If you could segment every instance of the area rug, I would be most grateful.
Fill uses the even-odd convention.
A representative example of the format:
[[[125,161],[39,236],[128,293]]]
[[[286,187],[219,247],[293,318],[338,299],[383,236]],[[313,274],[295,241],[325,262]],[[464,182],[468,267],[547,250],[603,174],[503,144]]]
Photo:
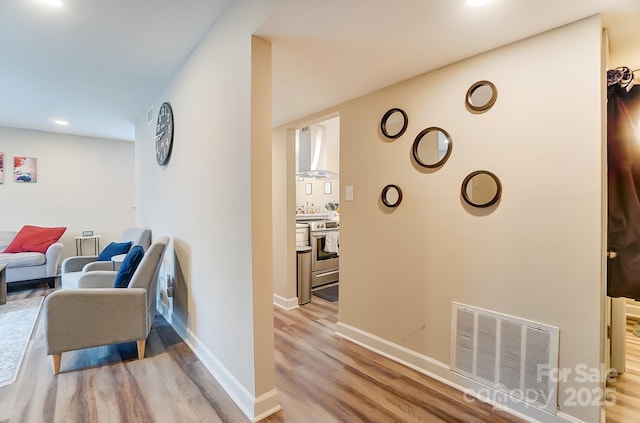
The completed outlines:
[[[339,285],[334,285],[325,288],[317,289],[312,291],[312,294],[327,301],[334,302],[338,301],[339,295]]]
[[[8,301],[5,305],[0,305],[0,387],[8,385],[15,381],[21,364],[25,354],[28,343],[33,331],[44,297],[35,297],[12,301]]]

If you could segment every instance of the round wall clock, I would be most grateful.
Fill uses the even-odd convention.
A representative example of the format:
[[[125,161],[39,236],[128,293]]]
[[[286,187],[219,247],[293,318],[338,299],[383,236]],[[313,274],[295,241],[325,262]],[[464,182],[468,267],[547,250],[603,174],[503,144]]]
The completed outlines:
[[[156,138],[155,136],[156,143],[155,150],[157,162],[160,165],[164,165],[168,160],[170,156],[172,148],[174,127],[172,108],[168,102],[164,102],[160,107],[158,114],[156,129]]]

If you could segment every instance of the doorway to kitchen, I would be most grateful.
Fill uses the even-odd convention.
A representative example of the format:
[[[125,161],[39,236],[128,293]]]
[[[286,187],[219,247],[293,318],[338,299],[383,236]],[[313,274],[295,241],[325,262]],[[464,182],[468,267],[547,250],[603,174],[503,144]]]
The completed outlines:
[[[340,166],[340,119],[338,115],[296,128],[295,134],[295,207],[297,270],[296,292],[298,299],[298,305],[303,305],[317,298],[336,303],[339,297],[339,252],[340,212],[339,208],[340,190],[339,170]],[[301,254],[308,255],[307,263],[300,260]]]

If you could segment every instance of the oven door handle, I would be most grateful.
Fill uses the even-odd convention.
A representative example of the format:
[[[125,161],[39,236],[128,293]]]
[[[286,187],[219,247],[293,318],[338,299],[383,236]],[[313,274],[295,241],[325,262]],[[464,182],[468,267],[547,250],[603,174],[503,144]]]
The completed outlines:
[[[320,273],[316,274],[315,276],[316,278],[326,276],[336,274],[340,272],[338,271],[328,271],[330,272]]]

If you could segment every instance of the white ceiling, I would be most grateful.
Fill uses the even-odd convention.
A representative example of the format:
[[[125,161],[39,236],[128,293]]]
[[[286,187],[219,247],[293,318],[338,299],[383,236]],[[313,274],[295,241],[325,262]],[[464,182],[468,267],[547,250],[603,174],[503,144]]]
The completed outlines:
[[[514,41],[602,12],[611,42],[612,65],[626,64],[640,69],[640,0],[499,0],[480,8],[468,8],[463,0],[285,0],[283,6],[256,34],[273,42],[273,124],[282,124],[402,80]],[[134,122],[143,116],[174,73],[212,25],[230,0],[63,0],[64,7],[56,9],[33,0],[0,0],[0,99],[0,125],[133,141]],[[54,118],[70,121],[67,127],[55,126]]]

